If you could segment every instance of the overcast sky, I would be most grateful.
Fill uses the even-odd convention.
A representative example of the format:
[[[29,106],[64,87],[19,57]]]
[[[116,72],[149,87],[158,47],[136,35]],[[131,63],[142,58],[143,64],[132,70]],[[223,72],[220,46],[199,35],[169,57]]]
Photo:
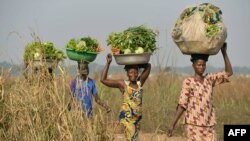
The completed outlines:
[[[98,55],[94,63],[104,64],[106,55],[111,50],[106,44],[106,40],[110,32],[120,32],[132,26],[145,25],[151,28],[160,30],[160,35],[157,43],[159,47],[158,51],[151,57],[151,63],[156,64],[157,57],[160,60],[162,65],[187,66],[191,64],[189,60],[190,56],[182,54],[173,41],[171,37],[171,31],[176,20],[179,16],[183,9],[189,6],[200,4],[204,2],[210,2],[222,9],[224,23],[227,28],[228,36],[226,41],[228,42],[228,53],[233,66],[245,66],[250,67],[250,48],[249,44],[250,40],[249,36],[250,34],[250,0],[215,0],[211,1],[191,0],[0,0],[0,62],[5,61],[21,64],[25,44],[32,41],[31,33],[34,32],[38,33],[42,41],[52,41],[56,46],[65,52],[65,46],[70,38],[78,38],[86,36],[90,36],[98,40],[105,50]],[[210,57],[208,64],[217,67],[223,67],[224,63],[220,51],[218,54]],[[65,61],[70,64],[74,64],[76,62],[70,61]],[[16,31],[21,37],[16,34],[9,34]],[[113,65],[117,64],[113,60]]]

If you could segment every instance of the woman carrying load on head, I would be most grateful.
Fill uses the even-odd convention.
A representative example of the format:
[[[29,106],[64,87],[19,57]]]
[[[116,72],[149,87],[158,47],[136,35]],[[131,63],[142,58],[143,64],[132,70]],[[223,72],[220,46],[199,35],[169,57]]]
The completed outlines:
[[[168,131],[168,136],[172,136],[173,131],[179,119],[185,110],[185,118],[184,122],[186,129],[188,141],[199,141],[203,140],[208,141],[213,141],[217,140],[216,137],[215,126],[216,122],[215,117],[215,111],[212,103],[213,89],[215,86],[226,82],[229,82],[228,78],[233,74],[233,72],[230,61],[227,54],[227,45],[228,44],[224,43],[221,49],[225,64],[225,71],[217,73],[212,73],[204,75],[203,74],[206,68],[206,63],[208,59],[208,55],[195,54],[191,55],[191,60],[194,71],[194,76],[189,77],[184,80],[182,86],[181,92],[177,108],[175,117],[172,126]]]
[[[106,60],[107,58],[107,62],[102,72],[101,78],[101,82],[108,87],[117,88],[121,91],[123,98],[123,103],[122,103],[119,116],[120,122],[124,129],[125,135],[127,141],[135,141],[137,140],[140,127],[140,122],[142,118],[142,101],[143,91],[142,87],[145,82],[150,74],[151,66],[149,63],[141,65],[125,65],[125,70],[127,74],[128,80],[112,80],[107,78],[107,76],[110,64],[112,61],[112,55],[108,54]],[[139,71],[140,67],[144,69],[141,75],[139,77]]]

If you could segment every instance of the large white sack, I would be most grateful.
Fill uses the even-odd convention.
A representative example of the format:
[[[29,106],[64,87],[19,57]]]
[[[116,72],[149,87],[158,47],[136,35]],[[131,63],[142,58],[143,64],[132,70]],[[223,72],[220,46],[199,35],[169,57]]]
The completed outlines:
[[[208,3],[204,3],[196,7],[190,7],[185,9],[177,20],[172,32],[172,37],[174,41],[177,45],[183,54],[206,54],[213,55],[217,54],[225,41],[227,37],[227,33],[225,25],[223,23],[222,18],[222,14],[221,10],[217,7],[213,5]]]

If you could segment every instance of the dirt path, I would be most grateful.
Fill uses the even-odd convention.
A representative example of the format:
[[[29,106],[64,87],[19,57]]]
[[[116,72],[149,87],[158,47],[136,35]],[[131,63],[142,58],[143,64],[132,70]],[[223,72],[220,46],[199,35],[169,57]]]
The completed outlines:
[[[165,136],[167,135],[163,135],[157,134],[157,135],[150,133],[140,133],[139,136],[138,141],[185,141],[187,140],[183,137],[173,137],[169,138]],[[124,136],[123,134],[116,134],[115,141],[125,141]]]

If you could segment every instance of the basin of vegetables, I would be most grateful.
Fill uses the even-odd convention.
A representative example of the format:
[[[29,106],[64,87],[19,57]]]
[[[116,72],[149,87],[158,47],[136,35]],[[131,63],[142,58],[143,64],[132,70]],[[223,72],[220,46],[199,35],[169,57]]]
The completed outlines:
[[[66,58],[63,52],[62,51],[55,48],[53,43],[51,42],[47,42],[35,41],[31,42],[33,43],[29,43],[25,45],[24,57],[24,61],[26,65],[26,66],[31,65],[35,67],[43,66],[52,67],[52,68],[57,67],[58,63],[64,59]]]
[[[220,8],[215,6],[215,5],[208,3],[204,3],[197,6],[191,7],[186,8],[180,15],[180,16],[177,20],[175,25],[172,31],[172,38],[183,54],[206,54],[213,55],[217,54],[225,41],[227,37],[227,33],[225,25],[223,24],[222,17],[222,12]]]
[[[103,50],[102,49],[99,44],[97,40],[90,37],[85,37],[78,39],[74,39],[74,38],[69,40],[66,46],[66,51],[68,58],[72,60],[77,61],[91,62],[95,60],[99,52]]]
[[[157,33],[143,25],[139,26],[131,27],[121,32],[113,32],[109,34],[109,36],[107,40],[107,45],[111,47],[111,50],[117,64],[121,65],[125,65],[140,64],[148,63],[153,52],[157,49],[156,44],[156,39]]]

